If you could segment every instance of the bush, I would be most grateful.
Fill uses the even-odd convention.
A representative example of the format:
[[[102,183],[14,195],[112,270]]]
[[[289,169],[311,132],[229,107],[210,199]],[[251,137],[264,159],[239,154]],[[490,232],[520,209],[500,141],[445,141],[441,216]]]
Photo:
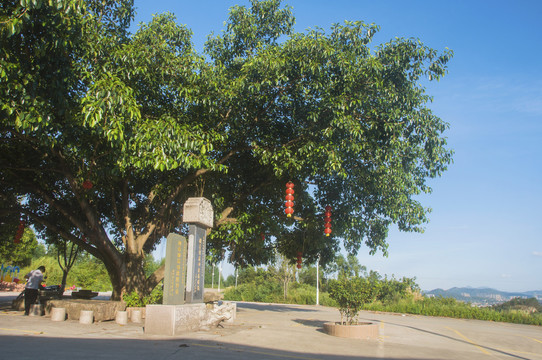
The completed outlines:
[[[284,303],[282,287],[278,283],[272,282],[258,284],[256,283],[251,283],[239,285],[237,288],[231,287],[225,290],[224,295],[225,300],[245,301],[258,302]]]
[[[435,297],[437,298],[424,298],[417,300],[409,297],[393,303],[389,302],[385,303],[380,301],[376,301],[362,306],[366,310],[414,314],[430,316],[438,316],[455,318],[472,319],[501,322],[536,325],[542,325],[542,314],[538,313],[532,314],[519,310],[508,310],[498,311],[493,308],[483,308],[475,307],[468,303],[464,303],[452,298]]]
[[[163,291],[161,286],[157,286],[149,295],[142,297],[135,291],[123,295],[123,300],[126,304],[127,307],[143,307],[150,304],[162,304],[163,300]]]
[[[346,323],[350,325],[356,322],[357,316],[363,305],[371,301],[375,298],[379,288],[375,282],[372,282],[365,278],[355,277],[342,277],[338,280],[331,281],[329,285],[329,296],[337,303],[339,311],[341,315],[341,323],[343,323],[343,318],[346,318]]]
[[[517,310],[524,311],[528,313],[542,312],[542,306],[539,301],[535,298],[526,298],[528,299],[516,297],[504,303],[497,305],[492,306],[493,309],[500,311]]]
[[[289,286],[287,299],[284,299],[282,285],[270,279],[268,281],[256,283],[255,282],[239,285],[237,288],[233,287],[227,288],[224,293],[224,299],[232,301],[245,301],[258,302],[281,303],[314,305],[316,302],[316,287],[306,284],[293,283]],[[336,302],[333,301],[326,292],[320,292],[319,304],[326,306],[336,306]]]

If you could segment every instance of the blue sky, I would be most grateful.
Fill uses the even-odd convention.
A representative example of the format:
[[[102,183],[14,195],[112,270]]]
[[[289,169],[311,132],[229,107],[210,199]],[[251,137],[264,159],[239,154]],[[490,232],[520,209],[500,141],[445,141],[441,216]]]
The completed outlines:
[[[451,49],[456,53],[449,66],[449,74],[439,82],[428,84],[428,92],[435,97],[431,109],[451,126],[447,134],[449,146],[455,150],[454,163],[442,177],[431,181],[433,194],[421,197],[423,205],[433,209],[424,234],[401,233],[393,229],[389,237],[389,257],[370,256],[366,248],[361,249],[358,258],[368,268],[389,275],[415,277],[423,289],[448,288],[456,286],[491,287],[507,291],[542,290],[542,79],[542,1],[494,1],[470,0],[440,1],[290,0],[283,3],[292,7],[296,20],[296,31],[301,32],[310,27],[329,29],[330,25],[348,20],[361,20],[382,26],[373,43],[385,42],[394,37],[415,37],[436,50]],[[150,1],[136,0],[137,14],[136,23],[149,21],[152,14],[170,11],[176,15],[179,23],[187,25],[194,32],[193,41],[200,52],[208,34],[221,32],[230,7],[236,4],[249,5],[248,1],[211,0],[189,1],[158,0]],[[225,273],[231,272],[231,266],[225,265]]]

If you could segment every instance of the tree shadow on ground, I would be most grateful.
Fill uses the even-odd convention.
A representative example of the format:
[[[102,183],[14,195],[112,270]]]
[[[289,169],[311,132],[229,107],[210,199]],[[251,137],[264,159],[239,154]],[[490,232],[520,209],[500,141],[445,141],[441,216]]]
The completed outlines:
[[[239,310],[248,309],[261,311],[284,312],[315,312],[319,310],[313,309],[309,309],[294,305],[286,304],[277,304],[261,303],[257,303],[237,302],[237,309]]]
[[[294,322],[301,324],[308,327],[321,328],[323,328],[324,323],[326,323],[330,321],[326,321],[311,319],[293,319]]]
[[[313,319],[293,319],[294,322],[308,327],[313,327],[317,332],[324,333],[325,335],[324,327],[324,323],[327,323],[328,321],[317,320]]]
[[[131,360],[135,358],[166,359],[229,359],[234,360],[257,359],[267,360],[276,359],[293,359],[318,360],[322,359],[341,360],[368,360],[374,358],[363,356],[345,356],[334,354],[312,353],[278,350],[263,347],[232,344],[216,341],[207,341],[177,338],[172,340],[154,339],[92,339],[70,338],[55,338],[43,336],[16,336],[0,336],[0,346],[4,358],[29,359],[52,358],[59,360],[66,360],[76,358],[81,360],[90,359],[104,359]],[[386,359],[401,360],[404,358],[391,358]]]

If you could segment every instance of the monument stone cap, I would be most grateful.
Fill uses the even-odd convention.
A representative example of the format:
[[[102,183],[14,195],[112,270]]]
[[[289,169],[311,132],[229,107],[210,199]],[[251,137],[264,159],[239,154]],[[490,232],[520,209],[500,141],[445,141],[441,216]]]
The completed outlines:
[[[211,202],[207,199],[203,197],[196,197],[192,198],[188,198],[184,205],[183,210],[183,222],[188,223],[193,223],[208,228],[212,228],[214,219],[213,210]]]

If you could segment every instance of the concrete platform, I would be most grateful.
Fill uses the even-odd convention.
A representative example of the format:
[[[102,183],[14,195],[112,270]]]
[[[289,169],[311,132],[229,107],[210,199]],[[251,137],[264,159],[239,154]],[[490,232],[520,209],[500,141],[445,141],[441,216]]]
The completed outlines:
[[[200,331],[171,337],[167,336],[146,335],[141,324],[129,323],[123,326],[113,321],[83,325],[75,321],[55,322],[46,317],[26,317],[20,312],[0,310],[0,344],[2,358],[72,360],[75,353],[79,359],[109,358],[125,360],[137,358],[168,359],[298,359],[470,359],[514,359],[542,360],[542,327],[468,320],[362,312],[359,320],[379,323],[379,337],[375,340],[364,340],[340,338],[323,333],[323,323],[340,320],[337,309],[324,307],[249,303],[237,303],[237,318],[233,324],[227,324],[210,331]]]

